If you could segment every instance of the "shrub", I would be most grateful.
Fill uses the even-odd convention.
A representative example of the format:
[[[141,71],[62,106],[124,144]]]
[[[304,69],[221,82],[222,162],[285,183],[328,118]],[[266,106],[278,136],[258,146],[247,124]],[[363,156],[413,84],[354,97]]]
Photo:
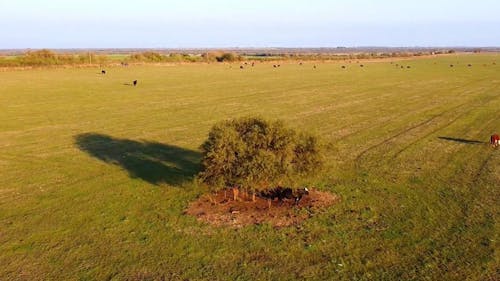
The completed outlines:
[[[216,191],[226,187],[240,186],[253,192],[269,190],[279,185],[287,185],[295,188],[295,178],[309,175],[317,171],[322,167],[323,161],[320,144],[317,138],[312,135],[298,132],[285,126],[281,121],[268,121],[261,118],[240,118],[221,122],[213,126],[207,139],[202,146],[203,157],[202,164],[202,170],[198,177],[201,181],[211,187],[212,191]]]
[[[232,62],[241,60],[241,57],[233,53],[224,53],[221,55],[216,57],[216,60],[219,62]]]

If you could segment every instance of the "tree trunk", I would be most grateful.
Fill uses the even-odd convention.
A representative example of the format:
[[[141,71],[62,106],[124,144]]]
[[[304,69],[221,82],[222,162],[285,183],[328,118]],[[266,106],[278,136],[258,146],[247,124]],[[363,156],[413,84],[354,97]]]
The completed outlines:
[[[238,200],[239,189],[237,187],[233,187],[232,189],[233,193],[233,200],[236,201]]]

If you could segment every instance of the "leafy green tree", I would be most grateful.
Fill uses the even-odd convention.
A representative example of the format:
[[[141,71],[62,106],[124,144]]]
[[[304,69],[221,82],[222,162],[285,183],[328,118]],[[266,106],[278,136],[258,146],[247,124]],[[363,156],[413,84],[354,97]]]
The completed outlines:
[[[304,133],[299,133],[288,127],[281,121],[268,121],[261,118],[251,118],[247,117],[220,122],[213,127],[207,139],[202,146],[203,156],[202,164],[203,168],[199,175],[199,180],[208,185],[215,191],[228,187],[240,186],[254,194],[259,191],[265,191],[284,184],[294,187],[294,178],[310,175],[322,167],[323,161],[321,153],[321,146],[315,136]]]

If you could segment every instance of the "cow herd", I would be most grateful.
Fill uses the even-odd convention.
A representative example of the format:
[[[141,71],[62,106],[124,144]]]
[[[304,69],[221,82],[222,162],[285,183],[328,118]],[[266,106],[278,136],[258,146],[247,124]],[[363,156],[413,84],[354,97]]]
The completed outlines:
[[[138,80],[134,80],[133,79],[132,84],[125,83],[127,84],[124,85],[130,85],[137,86],[138,82]],[[106,75],[107,71],[104,69],[102,69],[101,72],[102,75]],[[129,64],[125,65],[128,66],[128,65]],[[123,63],[122,64],[123,66]]]
[[[304,194],[307,194],[307,188],[305,188],[305,193],[298,193],[301,195],[297,197],[293,194],[296,194],[289,188],[278,188],[267,194],[273,198],[278,198],[280,202],[285,198],[291,199],[291,195],[294,199],[295,197],[295,202],[298,203]],[[490,142],[491,146],[496,147],[500,146],[500,138],[498,134],[491,135]],[[397,67],[410,69],[412,67],[408,65],[406,67],[403,65],[395,64],[396,68]],[[131,85],[127,83],[124,85],[128,85],[137,86],[138,84],[138,80],[133,80]],[[106,75],[107,71],[103,68],[100,73],[102,75]],[[273,64],[273,68],[279,68],[282,66],[279,64]],[[250,66],[254,67],[255,63],[253,61]],[[240,65],[240,69],[244,69],[244,65]],[[346,69],[346,65],[342,65],[341,68]],[[472,64],[467,64],[467,67],[472,67]],[[315,65],[313,65],[313,69],[316,69],[318,67]],[[362,68],[365,66],[362,64],[358,65]],[[450,63],[449,67],[454,67],[454,65]],[[299,65],[301,66],[304,64],[300,61]],[[245,66],[249,64],[245,62]],[[493,66],[497,63],[493,62]],[[390,63],[393,64],[393,62]]]

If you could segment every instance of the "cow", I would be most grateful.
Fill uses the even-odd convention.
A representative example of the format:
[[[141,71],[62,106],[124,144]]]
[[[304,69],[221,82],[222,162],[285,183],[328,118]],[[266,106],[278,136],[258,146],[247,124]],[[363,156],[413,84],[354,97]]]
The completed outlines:
[[[136,86],[137,84],[137,80],[134,80],[133,82],[133,86]]]
[[[341,68],[344,69],[347,67],[343,65]]]
[[[102,75],[106,74],[106,70],[101,70],[101,74],[104,74]]]
[[[308,195],[309,191],[307,187],[303,187],[295,190],[289,187],[278,187],[274,189],[266,192],[261,193],[260,195],[269,199],[272,201],[276,199],[277,198],[280,203],[283,204],[284,200],[287,199],[293,199],[295,205],[298,205],[304,195]]]
[[[490,144],[494,147],[498,147],[500,144],[500,136],[497,134],[495,134],[490,137]]]
[[[240,65],[240,69],[244,69],[244,66],[242,65]]]

